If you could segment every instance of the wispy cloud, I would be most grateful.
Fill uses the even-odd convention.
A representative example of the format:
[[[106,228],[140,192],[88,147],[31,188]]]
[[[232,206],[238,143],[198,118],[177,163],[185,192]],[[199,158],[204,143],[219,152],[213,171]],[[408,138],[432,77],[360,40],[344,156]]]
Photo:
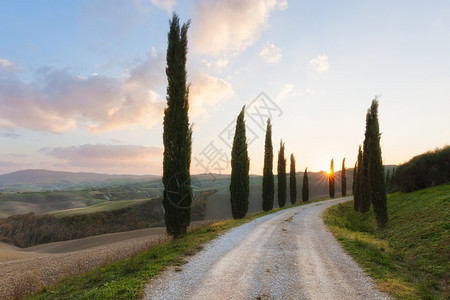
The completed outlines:
[[[72,128],[86,127],[90,132],[98,132],[118,129],[133,125],[140,125],[149,128],[162,120],[162,115],[165,102],[154,89],[163,82],[164,60],[160,57],[149,56],[147,60],[130,70],[125,78],[117,78],[93,74],[86,78],[78,76],[65,69],[60,70],[48,67],[42,68],[36,72],[34,82],[25,82],[12,76],[0,78],[0,127],[12,129],[19,127],[43,131],[62,132]]]
[[[311,67],[316,71],[320,73],[328,70],[330,66],[329,64],[328,57],[327,55],[320,55],[310,60],[309,65]]]
[[[161,8],[169,12],[171,12],[176,2],[175,0],[151,0],[151,3],[157,7]]]
[[[87,169],[94,171],[99,168],[108,172],[131,172],[135,174],[159,174],[161,166],[160,162],[162,158],[163,148],[155,147],[132,145],[125,145],[85,144],[84,145],[67,147],[51,148],[42,148],[40,152],[61,161],[56,164],[63,166]]]
[[[211,108],[219,103],[228,97],[232,96],[234,92],[232,86],[226,81],[217,77],[212,76],[202,73],[196,75],[192,78],[192,82],[189,95],[191,104],[190,105],[191,110],[190,113],[194,118],[203,115],[207,114],[207,109]]]
[[[8,71],[8,72],[21,70],[22,69],[20,65],[14,63],[4,58],[1,58],[0,56],[0,76],[2,71]]]
[[[28,154],[24,153],[10,153],[9,156],[17,158],[27,158],[28,156]]]
[[[223,57],[220,58],[212,60],[207,60],[205,59],[201,61],[206,65],[208,69],[217,73],[221,73],[228,65],[229,61],[227,58]]]
[[[287,0],[282,0],[278,1],[277,5],[278,9],[282,11],[288,8],[288,4]]]
[[[284,10],[287,6],[287,1],[265,0],[218,1],[199,0],[194,17],[193,30],[193,47],[197,52],[214,56],[222,55],[225,53],[235,54],[243,51],[260,37],[261,32],[269,27],[268,19],[272,11],[276,9]]]
[[[287,83],[283,86],[283,88],[277,96],[276,95],[275,101],[279,103],[282,101],[292,92],[293,88],[293,84]]]
[[[20,134],[18,134],[14,132],[7,132],[3,134],[3,137],[12,138],[12,139],[16,139],[20,137]]]
[[[282,57],[281,50],[281,49],[276,47],[273,43],[269,43],[261,50],[259,54],[263,59],[269,63],[274,63],[280,61]]]
[[[0,159],[0,174],[3,174],[15,171],[26,168],[29,168],[31,165],[27,163],[24,163],[16,161],[15,159],[11,160],[4,160]]]

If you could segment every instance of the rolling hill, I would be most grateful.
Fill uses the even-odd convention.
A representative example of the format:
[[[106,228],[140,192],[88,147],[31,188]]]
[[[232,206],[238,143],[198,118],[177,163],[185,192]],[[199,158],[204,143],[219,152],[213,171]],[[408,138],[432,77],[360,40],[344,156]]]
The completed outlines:
[[[128,175],[124,174],[118,175],[111,175],[94,173],[80,172],[69,172],[53,171],[37,169],[28,169],[0,175],[0,192],[32,192],[39,191],[64,190],[82,188],[87,188],[99,186],[110,186],[155,179],[159,178],[161,176],[151,175]]]

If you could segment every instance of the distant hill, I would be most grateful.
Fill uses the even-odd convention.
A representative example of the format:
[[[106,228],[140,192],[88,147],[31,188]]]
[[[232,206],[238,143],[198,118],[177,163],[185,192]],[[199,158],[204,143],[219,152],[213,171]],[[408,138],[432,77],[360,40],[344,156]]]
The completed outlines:
[[[111,175],[94,173],[80,172],[66,172],[35,169],[29,170],[23,170],[6,174],[0,175],[0,191],[4,192],[13,191],[37,191],[60,190],[64,190],[76,188],[86,188],[98,186],[107,186],[156,179],[160,177],[155,175]]]
[[[164,189],[160,176],[112,175],[89,173],[82,173],[60,172],[41,170],[25,170],[0,176],[0,218],[18,214],[24,214],[30,212],[41,214],[70,209],[84,209],[98,205],[104,207],[110,205],[115,206],[119,203],[107,204],[110,202],[153,198],[161,197]],[[206,200],[205,219],[221,219],[231,217],[231,211],[229,203],[229,194],[230,174],[199,174],[191,176],[191,183],[193,190],[193,201],[196,202],[204,191],[211,191],[212,193]],[[324,197],[328,197],[328,178],[325,172],[308,172],[309,178],[310,200]],[[261,211],[262,175],[250,175],[249,213]],[[297,177],[297,198],[301,199],[303,172],[298,172]],[[341,189],[340,179],[342,173],[339,170],[336,174],[336,197],[340,197]],[[347,194],[351,194],[352,179],[352,169],[347,169]],[[275,206],[277,208],[277,198],[275,193]],[[287,189],[289,201],[289,189]]]

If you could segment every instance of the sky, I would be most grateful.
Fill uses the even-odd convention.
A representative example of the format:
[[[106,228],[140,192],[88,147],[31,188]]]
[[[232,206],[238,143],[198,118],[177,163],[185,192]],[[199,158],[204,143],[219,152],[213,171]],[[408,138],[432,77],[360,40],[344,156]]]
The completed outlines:
[[[115,174],[162,174],[162,124],[166,96],[165,57],[169,24],[173,11],[179,15],[181,22],[191,21],[188,34],[189,46],[187,67],[190,86],[190,121],[193,125],[193,143],[191,173],[231,173],[229,163],[235,118],[245,104],[251,174],[262,174],[266,120],[271,117],[275,162],[281,139],[285,144],[287,157],[294,153],[298,172],[327,170],[333,157],[336,170],[340,170],[343,157],[347,168],[353,167],[359,146],[364,140],[365,116],[373,98],[378,96],[383,164],[400,164],[421,153],[448,145],[450,140],[450,1],[345,1],[241,0],[216,1],[206,0],[98,0],[50,1],[0,0],[0,174],[25,169],[38,169]]]

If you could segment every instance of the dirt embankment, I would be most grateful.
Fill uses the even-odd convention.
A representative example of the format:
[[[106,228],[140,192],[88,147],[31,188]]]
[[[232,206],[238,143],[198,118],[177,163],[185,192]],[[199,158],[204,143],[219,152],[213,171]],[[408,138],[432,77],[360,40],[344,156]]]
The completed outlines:
[[[0,242],[0,267],[2,274],[0,278],[0,299],[5,299],[19,297],[35,291],[41,287],[49,284],[67,274],[78,274],[116,260],[128,257],[141,251],[167,238],[164,228],[151,228],[126,232],[108,234],[69,241],[46,244],[23,249]]]

